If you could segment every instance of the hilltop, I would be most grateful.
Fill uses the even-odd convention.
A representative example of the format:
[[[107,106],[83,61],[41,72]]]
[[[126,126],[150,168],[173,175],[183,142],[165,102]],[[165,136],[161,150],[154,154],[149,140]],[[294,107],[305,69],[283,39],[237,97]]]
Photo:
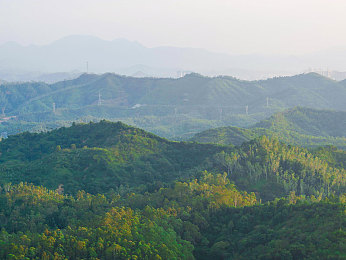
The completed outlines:
[[[344,162],[345,154],[334,148],[321,148],[312,152],[306,149],[281,143],[275,138],[261,137],[244,143],[238,147],[187,142],[173,142],[142,130],[119,122],[115,123],[103,121],[97,123],[77,124],[43,133],[31,133],[27,132],[12,136],[0,142],[0,245],[0,258],[69,257],[89,259],[100,258],[206,259],[220,259],[239,256],[248,259],[288,256],[292,258],[339,256],[344,254],[343,235],[346,184]]]
[[[246,141],[253,139],[262,135],[275,136],[281,140],[292,144],[296,144],[307,147],[325,145],[333,145],[346,149],[346,112],[342,111],[321,110],[299,107],[276,113],[271,117],[256,124],[248,128],[228,127],[223,127],[204,131],[195,135],[191,140],[196,142],[207,143],[228,144],[239,145]]]
[[[250,128],[264,128],[269,129],[273,131],[288,130],[297,132],[304,135],[341,137],[346,137],[346,111],[319,110],[307,108],[299,107],[295,107],[297,108],[290,109],[283,112],[276,113],[268,119],[260,122]]]
[[[327,192],[338,192],[344,181],[340,172],[332,167],[343,169],[341,164],[337,163],[341,154],[330,153],[328,158],[321,160],[316,158],[312,153],[297,147],[290,147],[280,143],[275,139],[257,138],[238,147],[169,141],[142,130],[119,123],[103,121],[98,123],[76,124],[68,128],[62,128],[45,133],[36,134],[32,133],[25,133],[13,136],[0,142],[0,159],[1,163],[0,174],[1,183],[26,181],[53,189],[63,184],[67,193],[74,193],[82,189],[91,193],[106,193],[112,189],[117,190],[122,186],[127,186],[137,190],[147,189],[151,186],[158,187],[164,183],[170,183],[177,180],[189,180],[198,176],[205,170],[216,172],[227,172],[232,180],[244,190],[258,192],[263,199],[271,199],[278,195],[283,195],[293,188],[298,193],[302,192],[296,182],[299,175],[313,170],[309,162],[313,164],[321,178],[339,178],[340,182],[333,182],[333,187],[328,187]],[[304,191],[308,194],[326,194],[326,183],[322,182],[316,187],[307,182]],[[283,186],[287,178],[280,175],[291,170],[295,173],[295,179],[290,182],[290,186]],[[274,163],[275,159],[286,155],[286,159]],[[330,164],[328,170],[318,170],[324,165]],[[302,165],[299,171],[294,170],[296,164]],[[279,172],[276,163],[282,164]],[[331,175],[325,176],[327,171]],[[306,178],[317,178],[310,176]]]
[[[119,122],[115,123],[104,121],[97,123],[75,124],[67,128],[62,128],[45,133],[25,133],[12,136],[0,142],[1,182],[11,181],[15,182],[25,181],[55,189],[60,184],[64,184],[66,191],[73,193],[82,189],[91,193],[102,193],[124,186],[138,187],[143,184],[152,184],[157,181],[168,182],[178,179],[189,178],[199,172],[207,162],[207,158],[223,150],[222,148],[214,145],[192,144],[169,141],[137,128],[131,127]]]
[[[346,86],[338,82],[323,77],[315,73],[305,74],[289,77],[276,78],[260,81],[244,81],[229,77],[207,77],[196,74],[189,74],[179,79],[167,78],[138,78],[121,76],[114,74],[108,73],[102,75],[84,74],[77,78],[52,84],[34,82],[2,85],[0,89],[0,103],[6,115],[16,116],[16,120],[10,120],[0,126],[0,131],[6,131],[10,134],[26,130],[33,131],[50,127],[67,126],[73,121],[85,121],[105,119],[116,121],[122,121],[145,129],[167,138],[187,139],[196,133],[211,128],[230,125],[241,127],[248,127],[268,117],[274,113],[297,106],[345,111]]]
[[[137,104],[149,106],[149,110],[156,106],[169,109],[176,106],[182,109],[186,108],[192,112],[193,107],[206,108],[225,108],[225,114],[233,108],[233,113],[245,113],[245,106],[249,105],[249,114],[266,110],[266,98],[269,97],[269,108],[287,108],[297,106],[342,110],[346,110],[344,99],[346,95],[346,89],[343,84],[323,77],[315,73],[305,74],[289,77],[274,78],[262,81],[244,81],[229,77],[205,77],[198,74],[189,74],[179,79],[163,78],[137,78],[121,76],[109,73],[104,75],[84,74],[76,79],[59,82],[54,84],[38,83],[29,83],[7,84],[1,87],[1,92],[7,102],[6,112],[12,114],[20,112],[33,113],[40,111],[52,111],[52,103],[56,102],[56,107],[62,109],[75,109],[99,105],[99,92],[101,96],[101,104],[105,106],[121,107],[129,109]]]

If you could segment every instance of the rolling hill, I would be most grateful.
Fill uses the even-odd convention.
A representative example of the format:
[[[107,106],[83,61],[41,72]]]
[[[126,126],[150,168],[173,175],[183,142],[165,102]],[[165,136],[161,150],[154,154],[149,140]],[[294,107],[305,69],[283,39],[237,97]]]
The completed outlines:
[[[335,137],[346,137],[346,112],[344,111],[319,110],[300,107],[296,107],[296,108],[275,114],[267,120],[263,120],[250,128],[266,128],[274,131],[278,131],[284,129],[297,132],[304,135],[320,136],[324,136],[326,137],[330,136]]]
[[[64,184],[66,193],[75,193],[81,189],[91,193],[105,193],[112,189],[117,190],[122,186],[128,186],[136,190],[163,182],[168,183],[178,180],[188,180],[197,176],[204,170],[215,172],[227,172],[232,180],[244,190],[258,192],[264,200],[272,199],[278,194],[283,195],[291,189],[301,194],[298,175],[302,174],[307,177],[304,191],[308,194],[322,194],[340,190],[344,182],[342,175],[343,169],[341,165],[336,163],[326,166],[331,159],[322,162],[306,150],[281,144],[275,139],[257,138],[238,147],[169,141],[139,129],[131,127],[119,122],[115,123],[103,121],[98,123],[76,124],[68,128],[62,128],[45,133],[36,134],[27,132],[19,135],[12,136],[0,142],[0,179],[2,183],[11,182],[16,183],[23,181],[45,186],[52,189]],[[334,178],[339,179],[326,189],[324,182],[318,184],[316,188],[309,178],[318,178],[305,174],[316,168],[320,178]],[[281,174],[290,170],[295,173],[295,179],[290,182],[289,186],[284,187],[285,179]],[[275,162],[281,156],[287,156],[284,160]],[[323,166],[329,169],[322,171]],[[335,154],[329,154],[333,159]],[[268,190],[268,184],[273,188]],[[303,183],[305,177],[301,177]]]
[[[238,145],[262,135],[275,136],[284,142],[308,147],[326,145],[334,145],[346,150],[346,112],[342,111],[320,110],[307,108],[297,107],[286,111],[276,113],[268,119],[263,120],[248,128],[228,127],[224,127],[207,130],[195,135],[191,140],[196,142],[205,143],[229,144]]]
[[[193,107],[206,108],[224,108],[225,116],[228,112],[245,114],[245,106],[249,105],[248,114],[257,113],[266,109],[266,98],[269,98],[268,108],[287,108],[297,106],[341,110],[346,110],[344,99],[346,95],[345,85],[313,73],[294,76],[270,79],[263,81],[243,81],[228,77],[217,77],[211,78],[202,76],[198,74],[189,74],[179,79],[161,78],[138,78],[126,77],[113,74],[96,75],[92,74],[85,74],[76,79],[59,82],[54,84],[36,83],[4,84],[1,88],[1,92],[7,102],[6,109],[7,113],[13,114],[21,112],[31,113],[47,111],[52,111],[52,103],[56,102],[56,107],[62,109],[75,109],[99,105],[99,92],[101,96],[101,105],[118,107],[131,108],[137,104],[151,107],[149,106],[173,107],[177,106],[183,110],[187,106],[191,111]]]
[[[179,79],[165,78],[137,78],[121,76],[109,73],[104,75],[84,74],[77,78],[52,84],[33,82],[29,83],[3,84],[0,89],[0,104],[6,115],[14,116],[16,120],[10,120],[0,126],[1,131],[6,131],[12,134],[20,131],[38,129],[30,125],[42,125],[41,129],[45,129],[45,125],[54,127],[67,125],[74,121],[86,121],[104,119],[116,121],[120,120],[143,128],[165,137],[185,139],[191,137],[196,133],[214,127],[232,125],[242,127],[247,127],[260,121],[279,111],[296,106],[303,106],[318,109],[329,109],[345,111],[346,86],[341,83],[328,79],[313,73],[289,77],[275,78],[262,81],[243,81],[228,77],[205,77],[198,74],[189,74]]]
[[[260,137],[236,147],[188,142],[173,142],[142,130],[120,123],[102,121],[98,123],[77,124],[43,133],[21,133],[0,141],[0,259],[42,258],[109,259],[215,259],[236,258],[257,259],[259,255],[263,258],[337,258],[345,253],[344,241],[346,177],[342,152],[333,148],[329,149],[321,148],[313,152],[296,146],[280,143],[276,138]]]
[[[120,185],[138,187],[143,184],[153,183],[159,181],[169,182],[181,178],[189,178],[201,170],[206,162],[208,157],[215,153],[221,152],[223,148],[213,145],[205,145],[201,144],[191,145],[186,143],[172,142],[136,128],[131,127],[119,122],[115,123],[102,121],[99,123],[77,124],[67,128],[61,128],[47,133],[35,134],[28,133],[12,136],[0,142],[1,158],[1,181],[26,181],[52,188],[58,187],[59,184],[64,184],[66,191],[73,193],[82,189],[91,193],[104,193],[112,189],[118,189]]]

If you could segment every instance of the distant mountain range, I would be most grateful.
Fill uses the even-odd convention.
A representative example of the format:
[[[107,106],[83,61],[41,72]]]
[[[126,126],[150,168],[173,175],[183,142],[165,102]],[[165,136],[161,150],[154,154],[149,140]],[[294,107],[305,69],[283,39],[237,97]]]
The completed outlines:
[[[114,72],[130,76],[138,73],[138,72],[157,77],[176,77],[180,71],[192,71],[208,75],[230,75],[245,79],[255,79],[269,77],[276,75],[290,75],[304,71],[311,67],[317,67],[323,65],[323,67],[330,67],[344,71],[346,67],[346,51],[342,49],[338,50],[333,50],[301,56],[263,55],[233,55],[222,53],[216,53],[201,49],[192,48],[162,47],[148,48],[137,42],[120,39],[112,41],[107,41],[91,36],[83,36],[73,35],[61,39],[47,45],[39,46],[35,45],[23,46],[13,42],[9,42],[0,46],[0,78],[7,79],[27,80],[38,79],[37,74],[77,71],[80,73],[88,71],[96,73]],[[32,78],[28,78],[28,74],[33,73]]]
[[[167,78],[140,78],[121,76],[114,74],[108,73],[102,75],[84,74],[75,79],[63,81],[53,84],[39,83],[35,82],[3,84],[0,89],[0,104],[5,116],[14,116],[16,120],[10,120],[1,125],[0,130],[16,133],[14,129],[31,130],[21,127],[39,123],[58,123],[76,121],[84,117],[86,121],[103,119],[120,120],[143,128],[165,137],[174,138],[178,136],[191,137],[196,133],[210,128],[229,125],[242,127],[249,126],[280,111],[297,106],[301,106],[319,109],[346,110],[346,85],[342,82],[337,82],[313,73],[255,81],[244,81],[229,77],[207,77],[196,74],[189,74],[177,79]],[[12,128],[11,122],[17,126]]]
[[[298,106],[325,109],[346,110],[346,87],[344,82],[337,82],[314,73],[297,75],[290,77],[282,77],[259,81],[243,81],[230,77],[205,77],[198,74],[189,74],[179,79],[161,78],[138,78],[121,76],[109,73],[104,75],[84,74],[76,79],[58,82],[54,84],[34,83],[4,84],[0,91],[3,97],[2,105],[6,107],[6,112],[13,115],[23,112],[27,113],[51,111],[53,101],[58,109],[75,109],[93,106],[120,107],[133,110],[137,108],[146,109],[151,106],[158,107],[165,110],[179,107],[180,109],[198,107],[198,112],[207,114],[213,112],[211,108],[218,108],[223,109],[224,116],[230,113],[239,113],[246,114],[246,106],[248,106],[248,114],[258,113],[267,109],[283,109]],[[201,112],[201,106],[211,110]]]
[[[82,73],[78,71],[66,72],[47,73],[39,72],[28,71],[18,70],[0,70],[0,79],[1,77],[0,84],[2,84],[8,82],[43,82],[51,84],[54,83],[65,80],[69,80],[74,79],[80,76]],[[4,80],[2,79],[6,79],[6,81]]]

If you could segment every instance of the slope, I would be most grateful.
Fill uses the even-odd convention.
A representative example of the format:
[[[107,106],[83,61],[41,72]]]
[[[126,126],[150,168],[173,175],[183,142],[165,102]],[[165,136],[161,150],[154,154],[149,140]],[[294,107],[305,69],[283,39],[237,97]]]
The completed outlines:
[[[118,189],[121,185],[140,188],[139,185],[146,184],[155,185],[155,181],[168,182],[178,179],[189,178],[204,168],[208,161],[208,157],[216,153],[221,152],[223,148],[213,145],[191,144],[168,141],[139,129],[127,126],[121,123],[114,123],[103,121],[99,123],[77,124],[67,128],[62,128],[46,133],[34,134],[28,133],[12,136],[0,142],[1,164],[1,183],[26,181],[52,188],[57,188],[60,184],[64,184],[66,192],[74,193],[82,189],[91,193],[103,193],[113,189]]]
[[[294,131],[303,135],[322,136],[346,137],[346,112],[342,111],[320,110],[313,109],[300,107],[295,107],[297,108],[290,109],[283,112],[274,114],[273,116],[266,120],[263,120],[250,128],[264,128],[269,129],[273,131],[280,131],[284,129]]]
[[[205,107],[224,107],[227,113],[227,108],[234,109],[233,113],[244,113],[244,108],[248,104],[250,113],[259,110],[264,112],[267,96],[270,100],[269,104],[271,108],[284,108],[298,106],[306,106],[316,108],[325,108],[341,110],[346,110],[344,102],[346,95],[346,88],[338,82],[330,80],[314,73],[299,75],[295,76],[270,79],[263,81],[243,81],[228,77],[218,77],[210,78],[195,74],[190,74],[178,79],[135,78],[120,76],[108,73],[101,75],[82,75],[76,79],[53,84],[35,83],[7,84],[2,86],[1,90],[7,101],[6,111],[14,114],[18,111],[37,112],[50,110],[54,101],[58,108],[70,109],[98,105],[99,92],[101,94],[102,104],[129,108],[137,104],[152,106],[165,106],[192,107],[196,106]]]
[[[292,191],[302,195],[325,196],[342,193],[345,187],[345,168],[331,160],[338,155],[331,152],[326,159],[321,159],[324,153],[315,155],[304,149],[279,143],[275,138],[269,139],[265,137],[258,138],[239,147],[169,141],[139,129],[127,126],[121,123],[113,123],[105,121],[98,123],[76,124],[71,127],[38,134],[26,133],[10,137],[0,142],[1,163],[0,170],[0,183],[17,183],[24,181],[54,189],[63,184],[67,193],[73,194],[82,189],[90,193],[103,193],[125,189],[141,191],[154,190],[177,180],[188,180],[200,176],[205,169],[214,173],[226,172],[229,179],[242,189],[251,192],[255,191],[262,200],[269,200],[287,194]]]
[[[345,111],[346,86],[340,83],[313,73],[287,77],[277,78],[261,81],[243,81],[230,77],[205,77],[198,74],[189,74],[179,79],[167,78],[139,78],[127,77],[108,73],[103,75],[85,74],[76,79],[63,81],[54,84],[36,83],[13,83],[0,86],[0,103],[5,115],[14,117],[5,120],[0,126],[0,131],[13,134],[27,130],[32,131],[70,125],[74,121],[85,122],[103,119],[126,122],[168,138],[173,138],[177,140],[186,140],[194,134],[207,129],[230,125],[241,127],[247,127],[254,124],[276,112],[296,106],[307,106],[317,109],[331,109]]]
[[[263,120],[247,129],[232,127],[225,127],[207,130],[203,132],[196,134],[191,140],[196,142],[239,145],[244,142],[263,135],[274,136],[287,143],[295,144],[308,147],[326,145],[334,145],[344,149],[346,148],[346,112],[341,111],[319,110],[301,107],[297,107],[283,112],[279,112],[267,119]]]
[[[42,187],[24,184],[14,185],[9,184],[0,186],[0,229],[0,255],[1,259],[44,258],[108,259],[117,258],[150,259],[222,259],[228,258],[265,259],[340,259],[345,253],[345,196],[322,200],[297,196],[293,193],[286,199],[277,199],[273,203],[259,204],[254,194],[239,191],[220,175],[206,174],[203,178],[187,183],[177,182],[169,188],[164,188],[154,192],[142,194],[127,193],[125,194],[91,195],[81,191],[75,196],[66,196]]]

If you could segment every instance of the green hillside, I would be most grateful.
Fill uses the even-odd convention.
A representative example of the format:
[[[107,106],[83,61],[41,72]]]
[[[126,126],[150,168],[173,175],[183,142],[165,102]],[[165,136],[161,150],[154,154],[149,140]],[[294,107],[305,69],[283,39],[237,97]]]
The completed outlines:
[[[160,106],[172,106],[191,107],[195,106],[210,107],[216,107],[220,106],[231,107],[244,113],[245,105],[249,105],[250,113],[257,109],[263,110],[266,104],[266,97],[269,97],[270,106],[285,108],[300,105],[319,108],[345,109],[343,100],[346,94],[346,90],[343,84],[336,82],[313,73],[294,76],[277,78],[260,81],[243,81],[228,77],[204,77],[198,74],[190,74],[178,79],[134,78],[108,74],[99,75],[85,74],[76,79],[60,82],[54,84],[36,83],[5,84],[0,88],[7,101],[6,109],[8,113],[52,111],[52,102],[56,102],[56,108],[72,109],[88,106],[98,105],[98,94],[101,94],[101,104],[113,106],[130,108],[136,104]]]
[[[346,150],[346,112],[341,111],[319,110],[307,108],[297,107],[285,111],[276,113],[271,117],[256,124],[248,128],[228,127],[223,127],[204,131],[195,135],[191,140],[196,142],[207,143],[213,143],[226,145],[228,144],[239,145],[254,138],[264,135],[275,137],[287,143],[303,146],[310,147],[326,145],[334,145]]]
[[[268,133],[267,129],[262,129],[259,133],[254,131],[251,129],[242,128],[229,126],[230,127],[223,127],[212,129],[207,130],[197,134],[189,140],[196,142],[203,143],[212,143],[224,145],[240,145],[245,142],[249,141],[258,137],[262,135],[267,135]]]
[[[342,137],[346,137],[346,111],[317,110],[308,108],[297,107],[296,108],[277,113],[272,116],[268,119],[260,122],[250,128],[265,128],[274,131],[291,130],[303,135]]]
[[[105,119],[129,123],[153,132],[161,136],[178,139],[186,139],[201,131],[211,128],[230,125],[241,127],[247,127],[258,122],[279,111],[297,106],[345,111],[346,88],[344,84],[323,77],[315,73],[305,74],[289,77],[282,77],[259,81],[244,81],[229,77],[205,77],[198,74],[190,74],[178,79],[166,78],[133,78],[108,73],[103,75],[83,74],[78,79],[64,81],[53,84],[37,83],[8,83],[0,86],[0,103],[6,115],[16,117],[0,124],[0,130],[11,134],[27,130],[32,131],[45,130],[50,128],[69,125],[73,121],[85,121]]]
[[[103,193],[112,188],[117,190],[120,185],[135,186],[162,181],[168,182],[175,179],[189,177],[200,170],[206,162],[208,157],[214,153],[221,152],[223,148],[213,145],[191,144],[168,141],[142,130],[119,123],[113,123],[102,121],[100,123],[78,124],[68,128],[62,128],[46,133],[37,134],[25,133],[10,137],[0,143],[2,181],[26,181],[51,188],[55,188],[64,183],[66,191],[74,193],[82,189],[92,193]]]
[[[276,138],[260,137],[236,147],[188,142],[173,142],[142,130],[120,123],[102,121],[98,123],[77,124],[43,133],[21,133],[0,141],[0,259],[234,259],[341,259],[346,254],[345,241],[345,198],[346,186],[345,153],[332,147],[317,148],[312,151],[295,146],[281,143]]]
[[[262,199],[269,200],[279,196],[287,195],[289,191],[293,190],[300,194],[320,196],[326,196],[335,193],[339,194],[344,188],[344,168],[338,164],[328,165],[327,161],[322,161],[306,150],[281,144],[276,139],[258,138],[239,147],[169,141],[139,129],[122,124],[103,121],[99,123],[76,124],[68,128],[63,128],[40,134],[28,133],[12,136],[0,142],[1,163],[0,172],[0,182],[5,183],[9,182],[16,183],[24,181],[54,189],[63,184],[66,192],[74,194],[79,190],[84,190],[90,193],[105,193],[111,190],[120,190],[121,186],[136,190],[146,190],[150,185],[154,188],[166,183],[170,183],[175,180],[188,180],[198,176],[204,170],[215,172],[227,172],[238,186],[249,192],[256,191]],[[308,173],[315,173],[313,178]],[[334,158],[335,153],[328,156]],[[331,185],[331,178],[335,179]]]
[[[0,259],[33,259],[37,258],[56,259],[74,258],[75,259],[223,259],[227,258],[244,259],[342,259],[346,253],[345,242],[345,197],[321,200],[314,198],[309,199],[292,193],[288,197],[265,204],[259,204],[254,194],[239,191],[220,175],[216,176],[207,174],[200,180],[187,183],[176,182],[171,188],[163,188],[156,192],[141,194],[127,193],[129,194],[91,195],[81,191],[75,196],[65,196],[44,188],[25,184],[0,186],[0,214],[1,218],[0,249]]]
[[[257,205],[255,196],[238,191],[219,180],[203,181],[192,188],[177,183],[175,188],[163,189],[158,192],[150,194],[152,200],[144,203],[140,194],[110,197],[99,195],[95,196],[81,192],[75,197],[60,195],[44,188],[24,184],[3,186],[0,194],[1,208],[0,259],[33,259],[37,258],[56,259],[72,258],[77,259],[221,259],[229,258],[242,259],[342,259],[346,252],[345,243],[345,198],[326,200],[320,202],[302,198],[292,194],[287,198],[263,205]],[[226,203],[235,199],[240,203],[236,206]],[[204,192],[199,189],[199,185],[206,186],[210,189]],[[149,206],[156,203],[157,207]],[[215,197],[215,192],[221,195]]]

